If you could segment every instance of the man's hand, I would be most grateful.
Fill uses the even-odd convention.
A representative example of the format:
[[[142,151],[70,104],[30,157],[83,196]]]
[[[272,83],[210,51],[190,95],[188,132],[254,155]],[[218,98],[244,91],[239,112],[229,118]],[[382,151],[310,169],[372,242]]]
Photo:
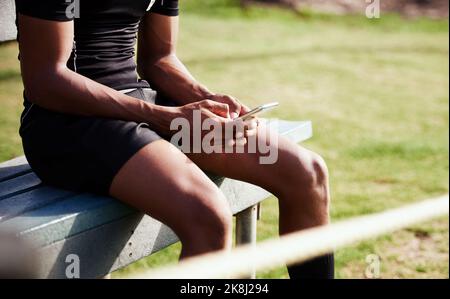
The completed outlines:
[[[242,115],[243,115],[250,111],[248,107],[241,103],[235,98],[231,96],[227,95],[219,94],[214,94],[208,97],[208,98],[216,102],[227,104],[229,108],[228,109],[230,118],[235,119]],[[258,121],[256,117],[252,117],[244,122],[244,137],[239,133],[235,134],[237,138],[248,137],[255,135],[257,131]]]
[[[221,147],[226,146],[244,146],[247,142],[247,138],[256,134],[257,126],[257,121],[253,118],[244,122],[241,120],[237,121],[233,121],[230,116],[230,103],[215,101],[210,99],[190,103],[183,106],[171,107],[166,109],[172,109],[173,114],[167,114],[171,117],[166,118],[166,120],[172,120],[176,118],[182,118],[189,121],[191,130],[195,128],[195,120],[194,111],[200,112],[200,119],[202,126],[202,130],[201,132],[202,138],[215,129],[214,134],[221,134],[214,137],[214,144],[208,144],[211,146],[217,146]],[[238,101],[233,102],[235,111],[246,111]],[[210,128],[209,130],[203,128],[204,122],[208,119]],[[175,132],[166,132],[168,137]],[[229,99],[229,97],[222,97],[219,99]],[[191,137],[195,134],[191,131]],[[169,128],[170,124],[165,126]]]
[[[207,119],[210,125],[214,127],[214,134],[221,134],[219,135],[215,135],[214,144],[209,144],[209,146],[218,146],[220,147],[225,145],[230,146],[237,144],[245,145],[247,141],[243,134],[238,137],[233,135],[228,136],[225,132],[231,128],[231,133],[233,129],[232,125],[232,121],[230,117],[229,105],[208,99],[188,104],[177,108],[179,113],[178,117],[180,117],[188,120],[191,126],[191,130],[195,129],[194,118],[194,111],[199,111],[202,125]],[[202,138],[211,131],[202,129]],[[193,136],[194,132],[191,132],[191,136]]]
[[[233,97],[228,95],[218,94],[213,94],[208,97],[210,100],[221,103],[227,104],[229,108],[230,118],[234,119],[250,111],[250,109],[246,106],[241,103],[236,99]]]

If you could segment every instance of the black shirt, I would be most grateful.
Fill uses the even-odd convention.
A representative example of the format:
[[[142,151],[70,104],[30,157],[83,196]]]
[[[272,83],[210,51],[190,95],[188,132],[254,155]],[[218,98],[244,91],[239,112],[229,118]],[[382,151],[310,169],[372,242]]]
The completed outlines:
[[[138,79],[135,60],[135,47],[138,28],[141,19],[148,11],[169,16],[178,16],[178,0],[37,0],[15,0],[17,12],[28,16],[55,21],[74,21],[74,43],[73,50],[67,65],[71,70],[117,90],[142,87],[149,87],[148,82]]]

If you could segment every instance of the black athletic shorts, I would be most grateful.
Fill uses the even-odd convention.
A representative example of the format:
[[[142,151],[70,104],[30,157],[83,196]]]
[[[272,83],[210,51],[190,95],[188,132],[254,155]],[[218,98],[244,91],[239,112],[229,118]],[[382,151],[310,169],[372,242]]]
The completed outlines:
[[[106,195],[114,177],[123,165],[141,148],[154,141],[162,138],[145,123],[94,117],[85,117],[66,114],[51,111],[30,103],[25,99],[24,104],[25,108],[21,117],[20,133],[26,158],[34,171],[43,182],[61,188],[77,191],[91,192]],[[156,90],[139,88],[126,94],[141,100],[162,105],[173,105],[173,103],[157,96]]]

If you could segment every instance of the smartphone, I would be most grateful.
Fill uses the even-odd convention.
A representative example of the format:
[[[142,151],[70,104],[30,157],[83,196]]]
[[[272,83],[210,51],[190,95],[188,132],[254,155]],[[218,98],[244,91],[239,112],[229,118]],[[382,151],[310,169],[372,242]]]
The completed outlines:
[[[277,102],[271,102],[273,103],[269,103],[262,105],[261,105],[253,109],[247,113],[237,118],[239,120],[240,120],[244,121],[253,116],[262,112],[264,112],[272,109],[278,106],[280,104]]]

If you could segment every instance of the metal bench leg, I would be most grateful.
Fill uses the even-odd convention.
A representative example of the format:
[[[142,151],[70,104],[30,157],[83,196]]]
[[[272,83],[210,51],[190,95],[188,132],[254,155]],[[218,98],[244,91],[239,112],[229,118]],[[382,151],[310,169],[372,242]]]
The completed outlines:
[[[244,210],[236,215],[236,244],[237,246],[246,244],[250,244],[255,245],[256,243],[257,225],[258,204]],[[255,279],[256,277],[256,273],[253,269],[246,278]]]

